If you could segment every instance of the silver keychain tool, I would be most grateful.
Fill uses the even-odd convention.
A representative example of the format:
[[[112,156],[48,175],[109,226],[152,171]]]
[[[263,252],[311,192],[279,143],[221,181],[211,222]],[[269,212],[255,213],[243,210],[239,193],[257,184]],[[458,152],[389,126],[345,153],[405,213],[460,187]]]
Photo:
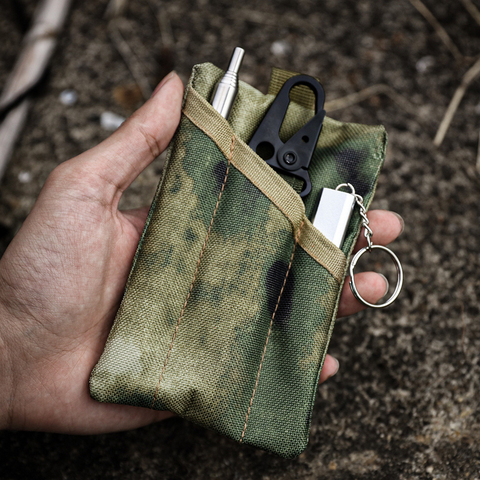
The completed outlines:
[[[367,246],[358,251],[353,258],[350,264],[349,270],[350,276],[350,287],[354,295],[360,302],[369,307],[374,308],[383,308],[392,304],[398,296],[403,286],[403,272],[401,264],[397,256],[387,247],[380,245],[374,245],[371,239],[373,232],[369,226],[369,221],[367,217],[365,208],[363,204],[363,197],[355,193],[354,187],[349,183],[345,183],[337,186],[335,191],[339,191],[340,189],[345,187],[351,190],[350,194],[354,196],[357,203],[360,209],[360,214],[362,218],[362,222],[364,229],[364,235],[367,240]],[[368,302],[362,298],[355,285],[354,272],[355,267],[362,255],[366,252],[370,252],[375,249],[384,251],[389,254],[392,258],[396,267],[397,273],[397,283],[394,292],[388,300],[381,304],[373,304]]]
[[[316,209],[315,215],[312,221],[313,226],[319,230],[326,238],[339,248],[341,249],[356,202],[356,198],[352,194],[328,188],[322,188],[320,192]]]
[[[245,52],[241,47],[236,47],[233,52],[230,60],[228,69],[217,85],[214,92],[212,103],[213,108],[219,112],[224,118],[228,119],[231,110],[238,91],[238,73],[242,63]]]

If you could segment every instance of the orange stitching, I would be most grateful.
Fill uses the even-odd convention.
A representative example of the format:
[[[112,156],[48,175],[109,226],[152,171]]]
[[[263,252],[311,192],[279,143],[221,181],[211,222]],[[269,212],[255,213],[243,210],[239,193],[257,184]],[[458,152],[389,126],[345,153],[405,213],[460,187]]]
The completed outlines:
[[[301,248],[311,257],[331,275],[339,284],[341,283],[343,276],[342,278],[338,278],[333,270],[328,267],[322,260],[313,253],[312,253],[310,249],[305,246],[303,242],[299,241],[298,243]]]
[[[215,135],[202,125],[193,118],[192,118],[188,112],[184,109],[183,111],[182,109],[182,114],[186,116],[189,120],[190,121],[202,131],[210,137],[210,139],[214,141],[217,146],[218,146],[217,141],[214,139]]]
[[[293,219],[291,217],[278,203],[276,199],[272,196],[270,192],[265,192],[260,186],[257,181],[246,174],[244,169],[232,158],[232,163],[235,168],[244,176],[257,188],[278,208],[291,224],[293,228],[295,228],[295,224]],[[215,135],[206,128],[192,117],[185,110],[181,112],[195,125],[204,133],[208,135],[212,141],[214,141],[218,147],[222,152],[222,148],[219,141],[217,141]]]
[[[293,260],[296,247],[300,234],[302,228],[304,224],[304,220],[299,228],[297,235],[296,235],[291,257],[281,290],[273,313],[269,327],[260,364],[259,367],[254,388],[247,412],[244,426],[239,443],[242,443],[246,430],[248,420],[256,391],[258,384],[261,371],[266,352],[267,347],[272,329],[274,319],[282,296],[291,267]]]
[[[227,168],[224,179],[209,227],[196,267],[190,288],[184,304],[181,311],[172,339],[162,370],[156,389],[151,407],[151,410],[154,406],[162,379],[166,368],[181,321],[193,288],[194,283],[198,272],[200,262],[205,250],[206,246],[211,230],[216,213],[218,209],[219,203],[224,190],[228,175],[235,141],[235,136],[233,136],[230,151],[230,155],[227,164]]]

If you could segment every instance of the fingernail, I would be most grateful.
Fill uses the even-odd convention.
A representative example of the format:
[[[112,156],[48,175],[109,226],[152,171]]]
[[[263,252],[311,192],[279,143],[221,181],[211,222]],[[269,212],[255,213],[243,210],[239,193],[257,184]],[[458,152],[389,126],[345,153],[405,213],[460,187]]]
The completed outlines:
[[[330,378],[337,374],[337,373],[339,369],[339,362],[335,357],[331,357],[335,360],[336,364],[336,368],[335,371],[332,375],[330,375],[329,379]]]
[[[171,80],[176,73],[175,71],[172,71],[162,79],[153,92],[151,96],[152,99],[168,81]]]
[[[386,295],[388,293],[389,287],[389,282],[387,278],[382,274],[379,273],[380,276],[384,279],[386,286],[386,288],[384,294],[383,293],[382,297]]]
[[[401,230],[399,235],[401,235],[403,232],[405,227],[405,223],[403,218],[397,213],[395,212],[391,212],[394,213],[396,215],[399,220],[401,224]]]

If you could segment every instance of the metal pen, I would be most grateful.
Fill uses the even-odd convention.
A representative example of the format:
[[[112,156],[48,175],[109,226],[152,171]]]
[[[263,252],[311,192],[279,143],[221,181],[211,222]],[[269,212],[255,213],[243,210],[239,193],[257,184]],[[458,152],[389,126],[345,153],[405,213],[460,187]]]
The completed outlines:
[[[227,71],[217,85],[213,97],[212,104],[213,108],[219,112],[224,118],[228,119],[233,104],[238,91],[238,74],[245,52],[241,47],[236,47],[233,52]]]

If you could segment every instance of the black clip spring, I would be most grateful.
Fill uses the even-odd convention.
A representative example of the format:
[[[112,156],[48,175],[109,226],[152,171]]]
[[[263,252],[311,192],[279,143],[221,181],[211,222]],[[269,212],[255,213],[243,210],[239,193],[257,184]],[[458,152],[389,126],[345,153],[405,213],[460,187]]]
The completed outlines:
[[[304,180],[305,184],[299,196],[304,197],[311,192],[311,183],[308,168],[321,132],[325,115],[324,105],[325,97],[322,85],[313,77],[306,75],[297,75],[286,81],[268,111],[249,143],[250,147],[274,169],[290,174]],[[310,88],[315,94],[315,116],[310,120],[285,143],[279,138],[279,132],[290,102],[290,90],[297,85],[304,85]]]

